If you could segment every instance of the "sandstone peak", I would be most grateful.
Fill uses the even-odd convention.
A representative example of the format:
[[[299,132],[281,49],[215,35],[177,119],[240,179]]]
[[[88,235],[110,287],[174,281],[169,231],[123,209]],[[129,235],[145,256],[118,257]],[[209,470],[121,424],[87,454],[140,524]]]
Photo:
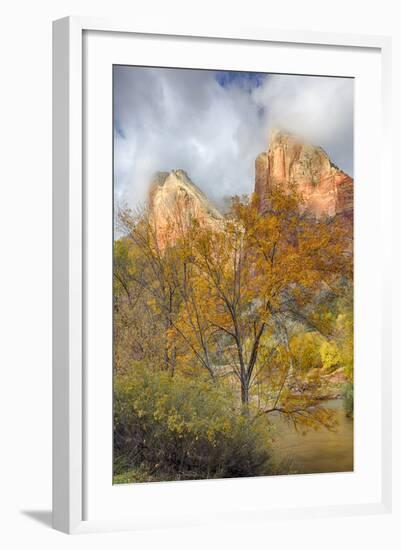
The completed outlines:
[[[220,224],[223,217],[197,185],[195,185],[184,170],[179,169],[168,172],[159,172],[155,174],[149,189],[149,213],[151,221],[154,225],[158,242],[163,249],[167,243],[174,244],[179,236],[189,227],[194,219],[202,226],[214,227]]]
[[[310,144],[297,135],[275,128],[270,132],[268,150],[258,155],[255,164],[255,194],[259,197],[262,211],[267,208],[269,191],[274,184],[286,187],[294,185],[304,200],[305,208],[318,217],[341,214],[352,220],[353,210],[353,179],[337,167],[321,147]]]

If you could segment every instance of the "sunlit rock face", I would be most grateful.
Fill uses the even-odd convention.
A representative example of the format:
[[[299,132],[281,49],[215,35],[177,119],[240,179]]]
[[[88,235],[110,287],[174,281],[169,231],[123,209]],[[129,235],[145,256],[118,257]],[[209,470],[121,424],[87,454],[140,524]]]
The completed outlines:
[[[353,216],[353,179],[333,164],[328,156],[322,148],[306,143],[296,136],[274,129],[270,134],[268,151],[260,154],[257,158],[255,164],[255,193],[260,201],[260,206],[262,213],[268,206],[269,189],[274,185],[280,185],[286,187],[293,185],[300,194],[303,200],[303,207],[318,217],[341,215],[352,222]]]
[[[173,245],[180,236],[184,234],[195,219],[201,227],[217,228],[222,224],[223,217],[207,198],[203,192],[194,184],[184,170],[174,170],[170,172],[158,172],[155,177],[150,187],[149,196],[149,212],[150,220],[155,230],[158,245],[163,249],[168,245]]]
[[[260,153],[255,162],[255,194],[259,197],[261,214],[268,208],[269,192],[275,184],[288,189],[293,186],[299,192],[302,199],[301,209],[306,210],[316,217],[332,217],[340,214],[352,227],[353,213],[353,179],[334,165],[323,149],[305,142],[295,135],[274,129],[270,134],[268,151]],[[158,245],[163,249],[168,245],[174,245],[180,236],[184,235],[194,220],[202,227],[209,227],[215,229],[223,229],[223,215],[212,204],[201,190],[194,184],[183,170],[174,170],[170,172],[157,172],[149,189],[149,217],[155,232]]]

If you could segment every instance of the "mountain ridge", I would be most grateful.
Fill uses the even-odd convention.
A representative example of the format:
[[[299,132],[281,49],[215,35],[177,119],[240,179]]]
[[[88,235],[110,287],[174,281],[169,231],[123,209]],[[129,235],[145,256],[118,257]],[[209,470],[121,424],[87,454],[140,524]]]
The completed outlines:
[[[316,218],[342,216],[352,231],[353,213],[353,178],[337,167],[322,147],[311,144],[294,134],[276,128],[270,132],[268,148],[255,158],[255,176],[254,193],[259,200],[259,207],[262,215],[269,207],[269,194],[275,185],[281,186],[284,190],[294,186],[301,196],[302,202],[301,209],[306,210]],[[203,192],[182,169],[176,169],[169,172],[156,172],[149,188],[148,199],[149,217],[154,227],[159,246],[163,248],[168,244],[174,244],[182,233],[191,225],[195,218],[200,226],[217,229],[221,227],[224,217]]]

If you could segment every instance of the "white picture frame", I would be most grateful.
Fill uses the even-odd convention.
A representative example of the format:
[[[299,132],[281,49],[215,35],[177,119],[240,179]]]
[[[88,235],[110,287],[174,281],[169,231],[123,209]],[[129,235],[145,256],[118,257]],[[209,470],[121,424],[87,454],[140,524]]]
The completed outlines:
[[[202,522],[202,518],[183,517],[160,519],[144,514],[140,521],[133,517],[101,517],[94,519],[86,519],[87,498],[85,487],[88,466],[84,459],[87,443],[87,430],[91,428],[86,419],[86,348],[85,297],[87,290],[85,267],[87,261],[85,205],[84,166],[86,150],[83,136],[85,111],[83,57],[85,53],[83,33],[116,33],[120,36],[145,36],[149,39],[160,37],[179,37],[183,42],[195,40],[212,45],[216,40],[231,43],[275,43],[310,48],[321,46],[340,48],[347,52],[363,49],[374,51],[380,56],[381,70],[381,112],[380,119],[381,135],[380,188],[382,193],[390,193],[391,180],[389,155],[391,42],[388,37],[361,36],[307,32],[298,32],[257,29],[184,29],[172,25],[167,28],[143,28],[137,24],[124,21],[107,21],[84,17],[69,17],[54,22],[53,31],[53,527],[67,533],[122,529],[133,529],[151,525],[185,525]],[[380,382],[380,441],[374,441],[380,450],[380,497],[371,501],[335,503],[322,506],[305,506],[270,508],[268,512],[257,504],[252,518],[261,521],[273,517],[310,517],[314,515],[333,515],[383,513],[391,510],[391,379],[389,289],[389,255],[384,248],[380,304],[383,321],[381,328],[381,362],[375,366]],[[380,213],[382,236],[391,232],[383,207]],[[227,516],[233,521],[250,519],[249,515],[240,512],[236,517],[234,507]],[[166,484],[153,484],[152,495],[165,491]],[[186,484],[185,498],[190,498],[191,486]],[[226,488],[236,480],[224,480]],[[185,494],[173,483],[173,490]],[[177,65],[171,58],[170,66]]]

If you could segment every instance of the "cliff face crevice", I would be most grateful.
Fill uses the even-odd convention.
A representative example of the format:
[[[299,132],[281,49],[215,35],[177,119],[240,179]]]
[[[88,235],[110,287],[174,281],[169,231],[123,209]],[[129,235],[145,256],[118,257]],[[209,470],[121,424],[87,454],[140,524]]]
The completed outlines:
[[[304,142],[296,136],[273,129],[270,135],[268,151],[258,155],[255,164],[255,193],[259,199],[262,213],[268,206],[269,191],[275,184],[284,188],[292,186],[299,192],[303,200],[303,207],[317,217],[341,215],[352,222],[353,214],[353,179],[335,166],[322,148]]]

